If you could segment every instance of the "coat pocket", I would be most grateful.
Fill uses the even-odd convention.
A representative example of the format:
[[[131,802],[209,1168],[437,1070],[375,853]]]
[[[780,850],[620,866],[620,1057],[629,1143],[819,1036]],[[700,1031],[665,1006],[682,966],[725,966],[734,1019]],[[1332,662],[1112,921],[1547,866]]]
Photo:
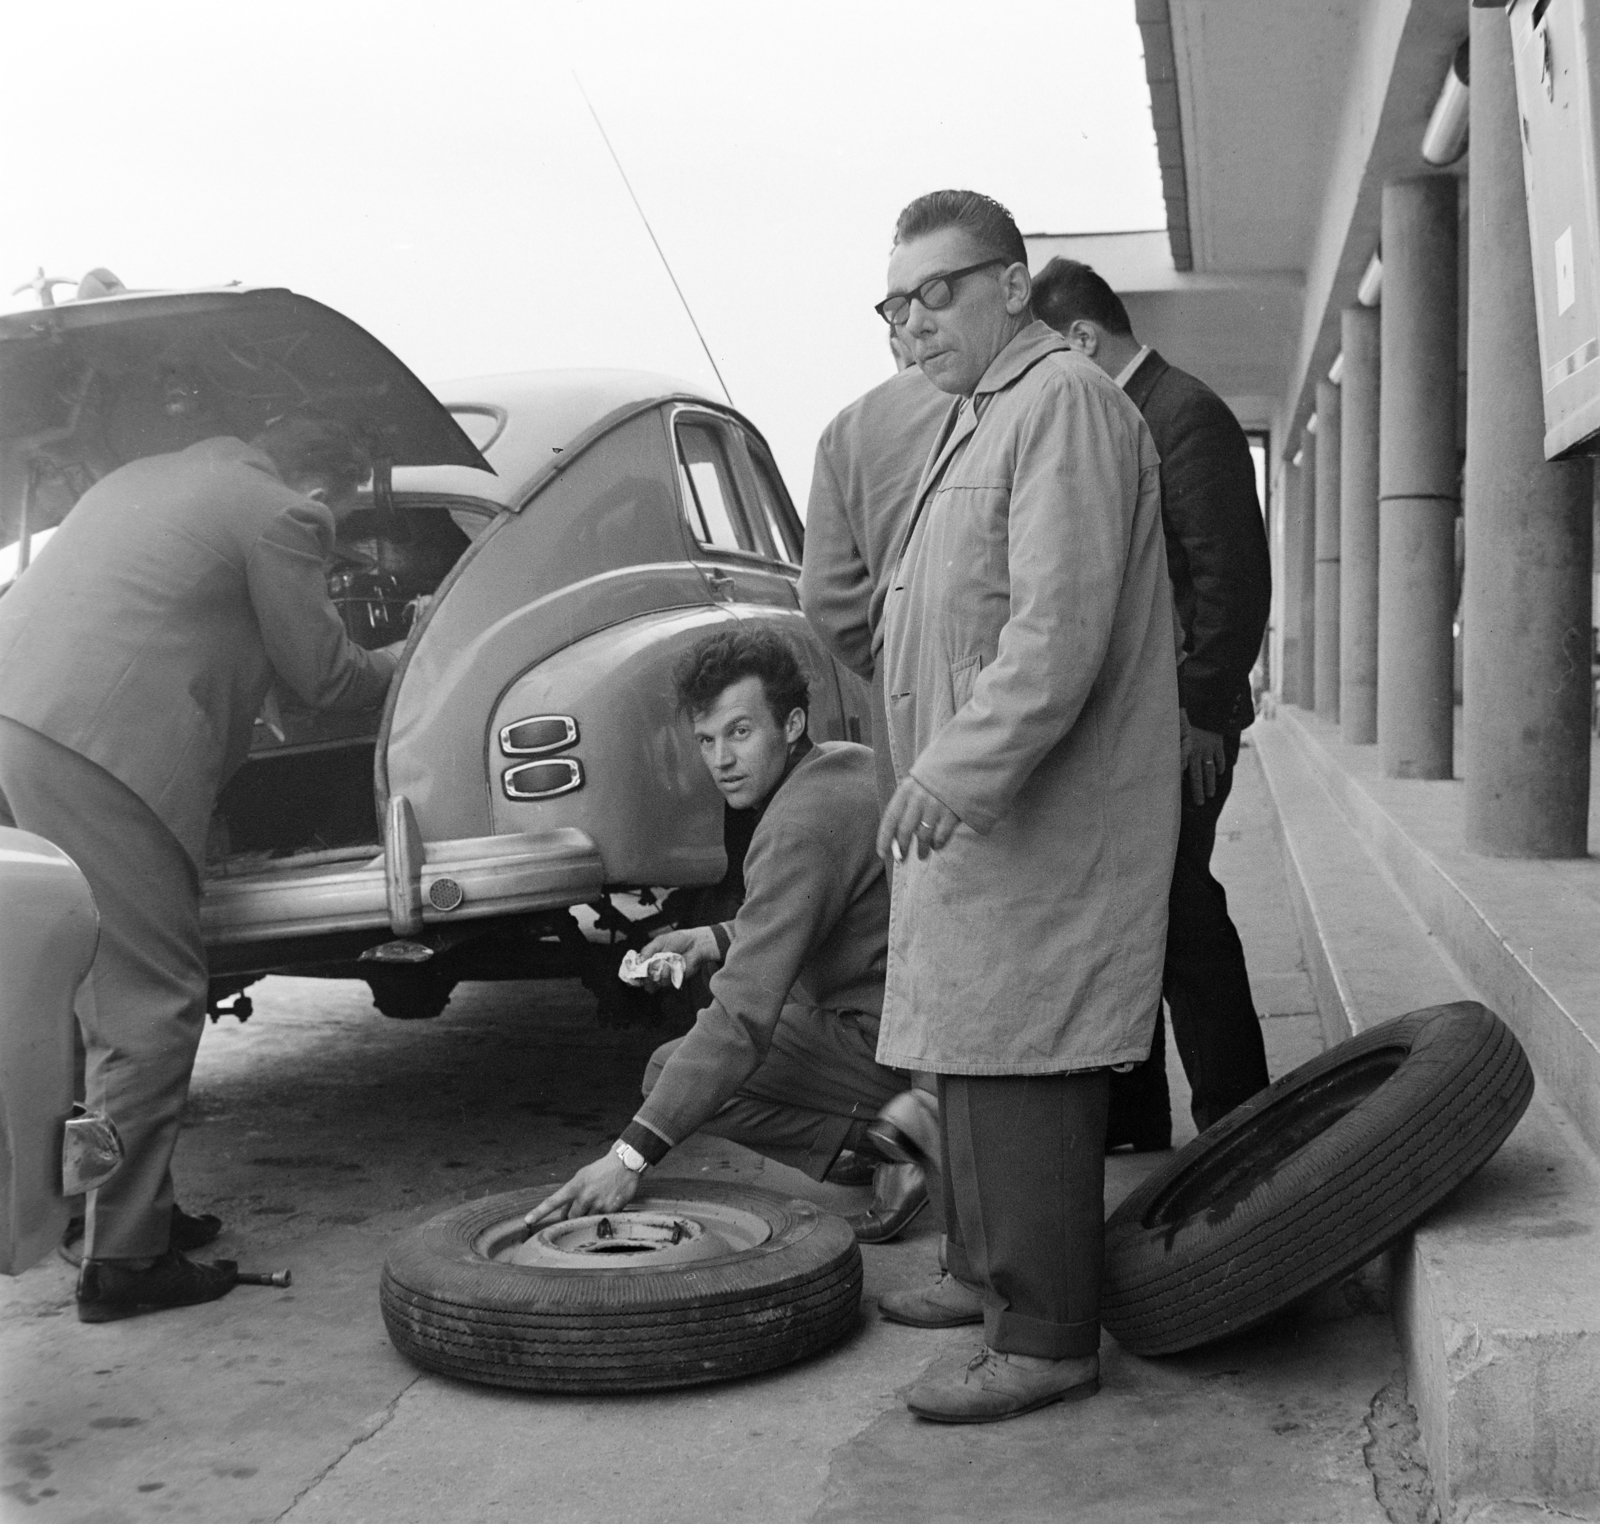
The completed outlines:
[[[983,664],[981,655],[973,655],[950,665],[953,713],[959,712],[971,696],[974,684]]]

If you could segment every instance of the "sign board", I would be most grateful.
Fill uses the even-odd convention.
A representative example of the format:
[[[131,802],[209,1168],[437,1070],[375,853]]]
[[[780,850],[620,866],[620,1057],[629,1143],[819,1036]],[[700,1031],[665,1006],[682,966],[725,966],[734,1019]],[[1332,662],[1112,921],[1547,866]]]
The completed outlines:
[[[1600,20],[1600,0],[1514,0],[1510,12],[1543,384],[1546,458],[1600,451],[1600,193],[1597,166],[1596,104],[1600,97],[1600,61],[1590,23]]]

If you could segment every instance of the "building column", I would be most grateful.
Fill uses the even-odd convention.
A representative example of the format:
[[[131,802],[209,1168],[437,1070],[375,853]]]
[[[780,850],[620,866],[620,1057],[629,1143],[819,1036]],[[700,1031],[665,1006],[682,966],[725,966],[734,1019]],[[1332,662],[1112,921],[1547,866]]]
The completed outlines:
[[[1276,570],[1275,581],[1282,589],[1280,646],[1281,659],[1277,688],[1282,702],[1299,705],[1302,701],[1300,686],[1301,610],[1302,606],[1300,572],[1304,519],[1302,498],[1306,473],[1291,461],[1285,462],[1280,500],[1283,523],[1281,564]]]
[[[1467,846],[1490,856],[1582,857],[1586,854],[1590,771],[1591,464],[1587,458],[1548,464],[1543,455],[1543,392],[1510,35],[1503,11],[1473,10],[1471,28],[1470,160],[1466,518],[1464,756]]]
[[[1455,522],[1459,480],[1456,443],[1457,337],[1457,187],[1453,177],[1436,176],[1389,183],[1382,193],[1383,298],[1380,310],[1381,369],[1379,463],[1378,745],[1385,777],[1445,780],[1453,774],[1453,621],[1455,609]]]
[[[1340,610],[1339,717],[1344,742],[1368,745],[1377,741],[1378,565],[1379,529],[1379,311],[1357,305],[1342,313],[1342,354],[1340,474]]]
[[[1297,546],[1300,555],[1291,572],[1298,584],[1299,624],[1299,664],[1296,682],[1299,706],[1313,710],[1315,702],[1316,592],[1315,574],[1316,538],[1315,436],[1307,432],[1302,435],[1298,498],[1301,528]]]
[[[1317,384],[1314,599],[1315,603],[1314,705],[1317,718],[1337,724],[1340,718],[1341,522],[1341,387],[1326,379]]]

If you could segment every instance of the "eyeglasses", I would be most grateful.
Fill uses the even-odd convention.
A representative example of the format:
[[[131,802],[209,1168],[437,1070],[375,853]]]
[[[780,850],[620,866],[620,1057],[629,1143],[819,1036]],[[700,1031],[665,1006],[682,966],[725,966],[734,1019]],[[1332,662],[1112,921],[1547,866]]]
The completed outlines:
[[[949,306],[955,296],[955,283],[967,275],[994,265],[1008,265],[1013,262],[1005,258],[994,257],[963,268],[931,277],[909,292],[891,294],[875,305],[874,309],[892,329],[903,325],[908,319],[911,300],[918,300],[928,311],[937,311]]]

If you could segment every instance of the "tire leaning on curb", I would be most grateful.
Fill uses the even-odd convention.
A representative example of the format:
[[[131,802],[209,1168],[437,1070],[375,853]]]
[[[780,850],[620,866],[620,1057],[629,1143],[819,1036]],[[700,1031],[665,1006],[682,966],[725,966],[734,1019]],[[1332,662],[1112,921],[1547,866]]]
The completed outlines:
[[[617,1265],[573,1269],[508,1263],[488,1258],[478,1248],[485,1234],[536,1206],[553,1186],[483,1198],[441,1214],[397,1240],[386,1261],[380,1287],[381,1310],[392,1342],[410,1360],[429,1371],[488,1384],[549,1392],[598,1393],[634,1392],[704,1383],[770,1370],[820,1351],[846,1335],[858,1323],[863,1262],[848,1223],[807,1203],[754,1187],[661,1177],[651,1182],[655,1194],[679,1203],[702,1201],[756,1214],[771,1228],[765,1243],[677,1266]],[[633,1207],[652,1207],[647,1193]]]
[[[1281,1078],[1202,1134],[1146,1179],[1108,1219],[1102,1322],[1124,1348],[1141,1356],[1176,1353],[1250,1328],[1297,1300],[1348,1273],[1392,1243],[1490,1158],[1511,1132],[1532,1098],[1534,1077],[1520,1043],[1495,1013],[1473,1001],[1415,1011],[1354,1036]]]

